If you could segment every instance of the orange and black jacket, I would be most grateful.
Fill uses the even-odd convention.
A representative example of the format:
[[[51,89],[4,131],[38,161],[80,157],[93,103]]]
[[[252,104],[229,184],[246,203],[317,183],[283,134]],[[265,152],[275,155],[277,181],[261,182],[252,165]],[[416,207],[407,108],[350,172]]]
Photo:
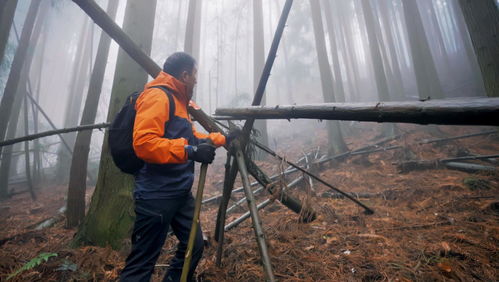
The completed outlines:
[[[133,133],[133,146],[137,156],[145,161],[145,165],[135,176],[135,184],[134,199],[154,199],[182,197],[189,194],[194,180],[194,162],[188,159],[188,156],[185,145],[198,145],[201,139],[209,138],[217,146],[225,145],[225,136],[219,133],[204,134],[196,131],[187,112],[187,106],[189,102],[184,84],[167,73],[161,72],[154,80],[146,84],[135,105],[136,115]],[[169,99],[164,91],[152,86],[161,86],[170,89],[175,103],[175,112],[170,120],[169,105]]]

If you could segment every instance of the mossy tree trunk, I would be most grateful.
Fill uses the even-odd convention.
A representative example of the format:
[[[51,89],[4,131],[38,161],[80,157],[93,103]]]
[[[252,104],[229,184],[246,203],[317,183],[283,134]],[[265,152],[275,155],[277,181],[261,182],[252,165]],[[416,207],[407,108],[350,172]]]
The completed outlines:
[[[98,180],[88,213],[80,227],[73,242],[73,245],[94,244],[103,246],[109,245],[115,249],[120,249],[125,238],[129,237],[134,216],[132,195],[133,185],[133,177],[120,172],[113,162],[109,152],[106,133],[102,149]],[[147,72],[127,55],[121,48],[118,55],[107,120],[111,121],[122,106],[127,96],[134,91],[142,89],[147,80]],[[150,54],[154,22],[154,18],[156,7],[156,0],[146,0],[142,1],[127,1],[123,29],[141,48],[145,53]]]

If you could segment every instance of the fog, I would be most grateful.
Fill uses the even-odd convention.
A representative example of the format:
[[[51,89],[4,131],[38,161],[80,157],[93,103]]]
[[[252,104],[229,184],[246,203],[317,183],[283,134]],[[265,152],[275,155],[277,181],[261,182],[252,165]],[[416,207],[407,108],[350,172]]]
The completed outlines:
[[[320,103],[324,101],[319,62],[327,64],[331,70],[333,82],[332,94],[338,102],[357,102],[389,100],[414,100],[428,98],[478,97],[486,95],[478,63],[459,3],[455,0],[418,0],[416,5],[422,27],[407,22],[404,6],[408,1],[395,0],[369,1],[372,22],[368,24],[362,0],[319,1],[326,53],[319,57],[314,28],[310,1],[294,1],[266,90],[266,105]],[[27,87],[57,128],[79,126],[100,36],[102,30],[72,1],[44,0],[39,11],[46,9],[44,20],[36,20],[41,25],[39,37],[32,49],[34,53],[27,81],[20,81],[20,88]],[[254,45],[262,43],[253,41],[253,1],[237,0],[202,0],[196,19],[200,22],[199,37],[193,54],[198,60],[199,73],[195,101],[208,113],[213,113],[217,107],[230,107],[250,105],[255,91],[255,84],[261,77],[254,77]],[[189,0],[157,1],[156,7],[151,56],[160,67],[168,55],[184,49]],[[3,94],[18,43],[16,32],[21,33],[31,1],[19,1],[0,70],[0,94]],[[327,123],[300,120],[296,121],[268,121],[269,144],[274,148],[279,140],[324,129]],[[113,119],[107,116],[118,50],[118,45],[112,41],[95,123]],[[285,1],[281,0],[262,1],[264,52],[266,57]],[[54,168],[64,150],[57,135],[38,140],[43,148],[42,166],[47,169]],[[104,135],[104,131],[94,130],[90,150],[90,170],[96,172]],[[433,66],[437,75],[431,78],[436,81],[418,84],[414,62],[424,62],[424,67]],[[29,113],[30,129],[32,133],[36,114],[38,131],[52,130],[47,121],[36,110]],[[436,95],[418,90],[423,84],[436,84],[442,90]],[[119,5],[116,21],[121,27],[125,13],[126,1],[122,0]],[[24,159],[20,157],[11,170],[11,175],[23,174]],[[380,82],[376,72],[381,70],[385,78],[388,92],[380,93]],[[74,144],[76,134],[64,134],[65,138],[70,145]],[[19,122],[15,136],[24,136],[23,122]],[[414,48],[422,48],[426,43],[430,53],[416,52]],[[97,1],[105,11],[108,1]],[[377,42],[377,54],[373,54],[372,42]],[[125,96],[140,89],[129,89]],[[146,6],[154,1],[142,1]]]

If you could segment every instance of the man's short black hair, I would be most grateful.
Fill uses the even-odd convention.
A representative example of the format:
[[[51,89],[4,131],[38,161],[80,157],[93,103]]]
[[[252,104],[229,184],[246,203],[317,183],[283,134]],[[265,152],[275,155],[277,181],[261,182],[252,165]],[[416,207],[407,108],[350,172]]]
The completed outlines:
[[[163,67],[163,71],[171,75],[176,78],[180,78],[180,76],[185,70],[191,75],[193,70],[196,65],[196,60],[192,56],[187,53],[183,52],[175,52],[167,58],[165,62]]]

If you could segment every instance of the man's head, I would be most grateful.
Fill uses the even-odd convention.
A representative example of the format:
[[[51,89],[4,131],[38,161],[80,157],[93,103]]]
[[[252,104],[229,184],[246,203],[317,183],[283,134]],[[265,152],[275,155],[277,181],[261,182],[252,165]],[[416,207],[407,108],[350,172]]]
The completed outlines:
[[[190,55],[184,52],[176,52],[169,56],[166,60],[163,67],[163,71],[171,75],[186,85],[187,94],[189,99],[192,97],[194,87],[197,82],[197,64],[195,59]]]

